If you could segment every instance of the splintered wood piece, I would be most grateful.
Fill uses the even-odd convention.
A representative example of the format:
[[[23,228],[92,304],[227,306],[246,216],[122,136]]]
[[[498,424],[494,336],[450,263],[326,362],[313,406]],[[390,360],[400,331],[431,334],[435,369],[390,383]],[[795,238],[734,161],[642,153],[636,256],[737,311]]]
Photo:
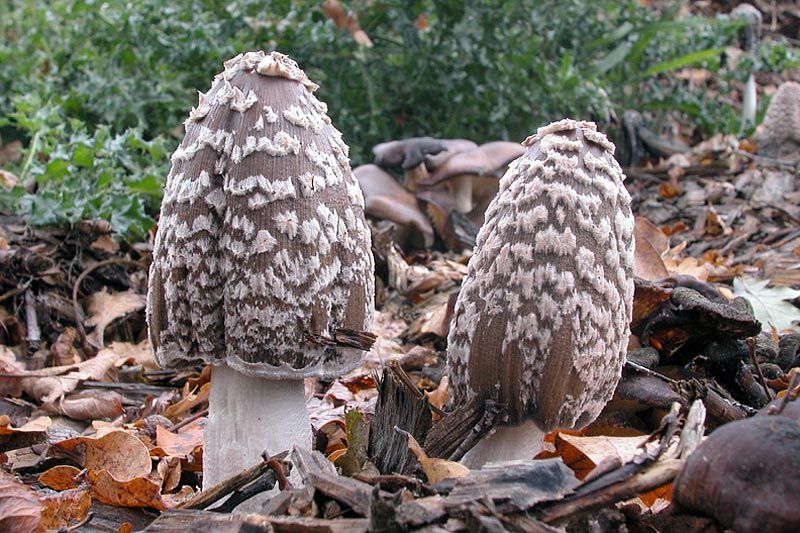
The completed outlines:
[[[425,439],[423,447],[426,453],[431,457],[443,458],[451,460],[458,460],[495,426],[504,418],[504,408],[493,401],[475,397],[470,400],[445,416],[429,431]]]
[[[304,482],[320,492],[333,499],[350,507],[353,511],[362,516],[368,516],[369,514],[372,486],[354,479],[341,476],[337,473],[333,464],[320,452],[299,447],[295,447],[292,453],[293,460]]]
[[[273,532],[304,531],[312,531],[316,533],[358,533],[368,531],[369,521],[365,519],[348,519],[340,518],[333,520],[303,517],[280,517],[251,514],[247,515],[228,515],[199,510],[173,510],[163,514],[144,530],[148,533],[185,533],[188,529],[197,533],[203,532],[226,533],[238,533],[245,531],[254,533],[259,532],[269,533]]]
[[[409,432],[418,440],[423,440],[431,426],[431,413],[427,400],[420,394],[414,394],[415,386],[413,391],[402,382],[396,372],[387,367],[384,371],[378,387],[379,393],[369,435],[369,455],[374,458],[375,465],[381,473],[387,474],[395,472],[404,473],[411,457],[408,448],[406,439],[394,431],[395,426]]]

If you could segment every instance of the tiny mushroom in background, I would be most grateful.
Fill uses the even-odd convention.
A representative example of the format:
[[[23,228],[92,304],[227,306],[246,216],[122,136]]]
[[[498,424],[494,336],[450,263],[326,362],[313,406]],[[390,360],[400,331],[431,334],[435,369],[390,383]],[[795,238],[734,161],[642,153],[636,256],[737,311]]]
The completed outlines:
[[[406,188],[413,191],[420,189],[419,184],[429,178],[429,172],[457,153],[473,149],[478,145],[472,141],[461,139],[438,139],[430,137],[417,137],[387,142],[376,145],[373,149],[375,164],[385,168],[398,167],[404,171],[404,180]]]
[[[387,220],[396,224],[405,230],[414,229],[417,235],[410,236],[411,243],[418,246],[431,247],[434,242],[434,231],[428,218],[419,207],[416,197],[399,184],[394,177],[376,165],[368,164],[354,168],[353,172],[361,187],[364,197],[366,214],[381,220]],[[400,242],[406,240],[399,237]]]
[[[455,197],[457,209],[462,213],[469,213],[473,207],[473,180],[477,177],[501,177],[510,163],[526,152],[524,147],[516,143],[501,141],[496,141],[481,145],[476,148],[455,154],[440,165],[428,180],[423,181],[419,185],[432,186],[448,181]]]
[[[732,10],[730,16],[734,19],[744,20],[744,25],[740,31],[740,41],[743,49],[750,57],[752,61],[756,61],[756,47],[761,35],[762,14],[756,7],[748,3],[741,3]],[[742,113],[743,127],[754,126],[756,122],[757,100],[757,92],[754,74],[751,70],[747,79],[743,96],[743,109]]]
[[[612,395],[622,371],[632,313],[634,252],[633,243],[634,222],[621,168],[613,158],[614,146],[592,123],[563,120],[540,129],[525,141],[526,153],[512,164],[500,181],[500,191],[490,204],[456,304],[447,350],[452,405],[460,405],[474,395],[495,396],[507,407],[508,421],[469,451],[462,461],[474,469],[489,461],[532,458],[541,448],[544,433],[558,427],[584,427],[595,419]]]
[[[781,84],[773,96],[768,108],[763,122],[755,136],[759,154],[777,158],[800,158],[800,83],[788,81]]]
[[[332,378],[359,365],[363,351],[339,340],[344,334],[369,329],[374,311],[374,269],[369,230],[364,217],[362,193],[350,169],[346,145],[326,114],[326,106],[312,94],[317,87],[293,61],[281,53],[247,52],[228,61],[187,121],[185,138],[172,157],[172,169],[167,179],[151,269],[147,311],[150,337],[158,364],[172,368],[201,363],[213,363],[208,421],[205,431],[203,486],[208,488],[258,462],[263,451],[277,453],[296,444],[311,447],[312,431],[305,405],[303,377]]]

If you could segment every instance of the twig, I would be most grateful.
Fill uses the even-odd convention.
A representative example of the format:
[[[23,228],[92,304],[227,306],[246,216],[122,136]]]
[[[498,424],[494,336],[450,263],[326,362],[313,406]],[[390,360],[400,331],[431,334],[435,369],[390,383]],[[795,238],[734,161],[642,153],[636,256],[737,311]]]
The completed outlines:
[[[78,302],[78,293],[81,284],[89,274],[98,269],[107,266],[118,264],[122,265],[133,266],[142,269],[147,268],[143,263],[128,259],[120,258],[114,258],[102,261],[84,270],[78,277],[73,285],[72,298],[73,307],[76,318],[76,324],[81,344],[86,346],[87,340],[82,318],[83,312]]]
[[[795,373],[792,378],[784,396],[783,397],[780,405],[777,410],[776,414],[781,414],[790,400],[796,398],[798,395],[797,387],[800,385],[800,373]]]
[[[751,362],[755,368],[760,382],[766,394],[768,401],[771,401],[774,397],[767,384],[755,354],[756,341],[754,337],[747,337],[746,342],[748,347],[749,357]]]
[[[769,164],[792,170],[796,170],[798,167],[798,162],[753,154],[734,147],[733,152],[738,155],[742,156],[751,160],[759,162],[763,164]]]
[[[289,452],[283,452],[269,460],[265,460],[242,472],[215,485],[207,489],[202,491],[186,501],[177,506],[178,509],[204,509],[231,493],[251,483],[273,469],[272,459],[283,459]]]
[[[209,410],[206,408],[183,420],[175,424],[170,430],[174,432],[188,425],[202,417],[208,415]]]
[[[38,319],[36,311],[36,303],[34,295],[31,291],[26,291],[24,299],[25,303],[26,328],[27,330],[26,341],[34,346],[38,344],[41,339],[41,330],[38,324]]]
[[[212,512],[225,513],[231,513],[238,505],[260,493],[270,490],[274,487],[277,481],[277,476],[274,470],[268,470],[265,474],[258,478],[253,482],[239,489],[235,490],[227,500],[218,506],[207,510]]]
[[[0,304],[6,300],[14,297],[21,294],[27,290],[31,283],[32,279],[29,279],[22,284],[6,292],[0,296]]]

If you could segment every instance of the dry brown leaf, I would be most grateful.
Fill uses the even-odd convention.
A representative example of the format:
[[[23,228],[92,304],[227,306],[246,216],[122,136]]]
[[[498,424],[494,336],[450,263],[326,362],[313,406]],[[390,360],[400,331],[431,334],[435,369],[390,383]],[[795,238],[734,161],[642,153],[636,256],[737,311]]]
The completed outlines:
[[[97,251],[102,251],[106,252],[110,254],[115,254],[119,249],[119,244],[114,238],[109,235],[102,235],[90,244],[90,248]]]
[[[93,358],[87,360],[76,366],[58,367],[53,368],[73,368],[74,370],[62,376],[36,377],[25,377],[21,379],[22,388],[28,395],[45,404],[56,402],[66,394],[74,390],[82,380],[101,380],[106,377],[107,373],[113,369],[118,357],[115,353],[104,348]]]
[[[207,402],[210,394],[210,383],[206,383],[202,385],[197,393],[189,392],[185,393],[183,399],[176,403],[170,406],[164,411],[163,416],[174,421],[178,417],[182,414],[192,409],[203,402]]]
[[[145,445],[136,437],[125,431],[117,429],[111,429],[98,436],[83,436],[65,440],[53,445],[56,449],[67,452],[75,452],[77,447],[81,445],[85,446],[82,466],[91,471],[106,470],[117,479],[122,481],[149,475],[152,467],[149,451]]]
[[[470,473],[470,469],[460,463],[436,458],[429,458],[425,452],[413,436],[409,433],[403,432],[407,437],[409,450],[415,455],[423,470],[430,484],[435,484],[442,480],[463,477]]]
[[[103,336],[105,328],[113,321],[134,312],[138,312],[144,309],[146,302],[145,296],[131,290],[111,294],[104,289],[93,294],[89,299],[87,309],[91,316],[84,322],[88,326],[95,326],[94,330],[87,338],[97,347],[103,346]]]
[[[142,365],[147,370],[156,370],[160,369],[154,358],[152,349],[148,339],[146,339],[137,344],[127,342],[115,341],[110,344],[108,348],[120,356],[118,363],[128,361],[132,361],[136,364]]]
[[[42,511],[42,505],[33,490],[19,481],[12,475],[0,469],[0,531],[7,532],[29,532],[40,531],[40,527]]]
[[[160,483],[162,492],[171,492],[178,486],[182,472],[181,463],[181,459],[178,457],[164,457],[159,462],[156,469],[157,479]]]
[[[560,431],[556,436],[555,441],[556,452],[575,473],[577,478],[582,479],[604,459],[614,458],[619,459],[621,463],[627,462],[633,458],[638,448],[647,438],[646,436],[626,437],[596,436],[588,437],[568,434]]]
[[[93,420],[117,417],[123,413],[122,398],[119,394],[113,391],[91,389],[77,392],[52,403],[45,403],[42,407],[50,411],[66,416],[75,420]]]
[[[0,372],[7,374],[12,374],[16,375],[24,371],[24,365],[16,360],[16,357],[13,351],[5,345],[0,345]],[[0,396],[4,397],[6,396],[17,397],[22,394],[22,387],[19,379],[14,377],[0,377]]]
[[[176,494],[162,494],[161,498],[164,505],[167,509],[173,509],[192,498],[197,493],[190,486],[183,486]]]
[[[56,465],[38,476],[38,481],[44,485],[54,490],[60,491],[77,488],[80,483],[77,477],[82,470],[70,465]]]
[[[634,272],[637,277],[650,281],[658,281],[665,278],[669,275],[662,259],[662,254],[669,248],[669,239],[662,231],[645,219],[640,217],[635,217],[634,235],[635,247],[635,257]]]
[[[5,414],[0,417],[0,435],[10,435],[18,433],[44,433],[52,424],[52,420],[46,416],[42,416],[27,422],[18,428],[11,427],[10,420]]]
[[[195,423],[184,428],[179,433],[174,433],[161,426],[156,427],[156,444],[170,456],[176,457],[182,459],[192,459],[196,462],[201,457],[200,455],[203,444],[203,433],[204,423]]]
[[[438,386],[435,390],[425,393],[429,403],[436,408],[443,409],[449,400],[448,386],[449,382],[449,377],[446,375],[442,377]],[[434,412],[434,421],[438,420],[440,416]]]
[[[118,480],[106,470],[90,471],[86,475],[92,482],[92,493],[100,502],[110,505],[129,507],[148,507],[163,511],[165,507],[161,499],[160,484],[146,477],[138,477],[124,481]]]
[[[41,527],[47,530],[59,530],[81,522],[85,520],[90,510],[92,501],[90,493],[84,488],[61,492],[57,494],[49,494],[41,496],[42,511],[41,516]]]

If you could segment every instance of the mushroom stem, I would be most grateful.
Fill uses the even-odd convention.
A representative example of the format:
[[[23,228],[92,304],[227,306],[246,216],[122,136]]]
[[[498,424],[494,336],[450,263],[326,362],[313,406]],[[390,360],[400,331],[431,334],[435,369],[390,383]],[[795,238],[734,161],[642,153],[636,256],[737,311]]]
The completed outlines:
[[[743,127],[753,127],[756,123],[757,95],[754,74],[751,72],[747,80],[743,97]]]
[[[472,202],[473,184],[472,175],[465,175],[452,178],[453,190],[458,211],[462,213],[467,213],[471,212],[473,207]]]
[[[262,452],[273,454],[292,448],[295,444],[310,447],[312,439],[311,425],[306,408],[303,379],[270,380],[260,377],[247,376],[224,365],[213,367],[209,405],[209,416],[204,433],[203,474],[203,486],[204,490],[258,463]]]
[[[519,426],[504,426],[496,428],[493,433],[482,439],[471,449],[465,455],[460,462],[471,469],[477,469],[483,467],[486,463],[491,462],[518,460],[530,460],[543,449],[544,433],[532,420],[527,420]]]

